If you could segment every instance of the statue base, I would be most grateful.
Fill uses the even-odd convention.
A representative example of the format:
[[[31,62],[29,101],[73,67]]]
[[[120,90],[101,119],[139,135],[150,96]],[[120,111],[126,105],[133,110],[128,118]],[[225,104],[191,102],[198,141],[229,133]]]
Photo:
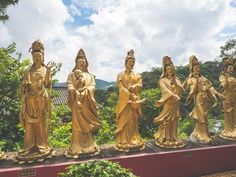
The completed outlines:
[[[233,137],[225,136],[222,134],[219,136],[224,139],[232,141],[236,141],[236,137]]]
[[[214,143],[214,142],[216,138],[214,136],[210,136],[209,135],[208,140],[203,140],[198,137],[198,136],[193,133],[189,136],[189,138],[192,142],[204,144],[209,144],[209,145],[213,143]]]
[[[181,140],[180,140],[173,142],[161,142],[157,140],[156,140],[155,144],[160,147],[174,149],[182,148],[186,146]]]
[[[42,162],[46,160],[44,159],[48,159],[51,158],[56,155],[55,151],[51,150],[49,151],[44,153],[34,152],[30,153],[26,155],[23,153],[18,153],[17,157],[16,155],[14,161],[20,164],[24,164],[26,163],[30,164],[36,162]]]
[[[145,144],[141,144],[137,145],[133,145],[129,146],[125,145],[117,145],[115,146],[115,150],[122,152],[138,152],[144,149],[145,148]]]
[[[90,152],[82,152],[82,151],[79,153],[74,154],[68,150],[65,152],[65,156],[69,158],[78,159],[79,157],[79,159],[92,157],[97,155],[101,152],[100,151],[96,146],[96,150],[95,148],[94,151]]]

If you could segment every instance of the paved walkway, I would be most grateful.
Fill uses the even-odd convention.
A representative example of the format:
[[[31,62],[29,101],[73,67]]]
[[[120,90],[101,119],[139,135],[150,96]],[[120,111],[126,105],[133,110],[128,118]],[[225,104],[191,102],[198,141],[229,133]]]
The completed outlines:
[[[203,176],[200,177],[236,177],[236,169],[234,170],[233,170],[225,172],[216,173]]]

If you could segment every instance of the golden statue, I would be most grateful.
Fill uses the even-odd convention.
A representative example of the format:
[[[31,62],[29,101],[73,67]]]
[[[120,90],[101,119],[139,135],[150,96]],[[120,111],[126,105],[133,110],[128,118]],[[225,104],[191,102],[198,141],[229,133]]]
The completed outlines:
[[[159,146],[169,148],[179,148],[185,146],[185,145],[181,140],[177,138],[177,130],[178,120],[180,116],[180,98],[182,94],[183,88],[181,83],[177,77],[175,75],[175,70],[172,62],[170,57],[169,56],[165,56],[164,58],[163,56],[163,68],[162,66],[163,73],[161,77],[159,82],[162,93],[162,95],[160,99],[154,105],[158,107],[162,106],[164,108],[163,109],[159,116],[155,118],[154,123],[159,124],[159,128],[157,132],[156,132],[154,136],[156,140],[156,144]]]
[[[194,129],[194,130],[190,136],[190,139],[193,141],[203,143],[207,143],[211,141],[213,139],[209,136],[208,129],[208,119],[207,121],[208,112],[210,109],[216,106],[217,98],[217,96],[221,98],[225,97],[224,96],[218,93],[213,87],[211,82],[201,75],[200,66],[200,65],[197,58],[194,55],[190,57],[189,61],[189,65],[190,73],[188,77],[185,81],[184,84],[184,89],[189,90],[189,94],[186,100],[186,105],[189,105],[193,100],[194,102],[194,107],[191,113],[190,112],[190,116],[196,120],[196,125]]]
[[[52,149],[48,143],[49,124],[51,113],[50,91],[51,81],[51,69],[52,65],[51,61],[46,67],[44,64],[44,48],[42,43],[38,40],[32,44],[32,46],[30,49],[32,55],[33,61],[33,65],[28,68],[24,71],[24,76],[20,88],[20,96],[21,106],[19,115],[21,124],[25,131],[24,138],[24,151],[18,154],[17,159],[21,162],[41,161],[47,157],[52,155]],[[46,89],[49,88],[49,90]]]
[[[1,151],[0,152],[0,161],[6,159],[7,155],[5,155],[5,153]]]
[[[142,78],[140,74],[132,70],[135,63],[134,51],[130,50],[127,55],[125,59],[125,64],[126,70],[119,73],[117,77],[117,85],[119,89],[119,98],[118,103],[116,107],[116,115],[117,113],[116,123],[117,127],[115,132],[116,138],[116,150],[122,151],[139,150],[144,149],[145,147],[144,143],[143,143],[139,134],[138,127],[138,121],[141,115],[141,105],[144,100],[140,100],[140,90],[142,86]]]
[[[234,61],[231,59],[224,59],[223,61],[225,65],[223,70],[219,78],[221,85],[223,88],[223,95],[225,96],[225,100],[223,100],[224,121],[225,122],[224,126],[224,130],[221,135],[222,138],[232,140],[236,140],[236,79],[233,75],[234,65]]]
[[[88,62],[85,55],[83,49],[80,49],[75,60],[76,65],[73,70],[69,75],[67,80],[68,92],[68,104],[72,112],[72,141],[70,147],[66,153],[67,157],[77,158],[81,156],[92,156],[98,154],[100,151],[95,142],[92,134],[94,130],[96,130],[100,125],[95,98],[94,99],[95,85],[95,76],[89,73],[87,67],[88,69]]]

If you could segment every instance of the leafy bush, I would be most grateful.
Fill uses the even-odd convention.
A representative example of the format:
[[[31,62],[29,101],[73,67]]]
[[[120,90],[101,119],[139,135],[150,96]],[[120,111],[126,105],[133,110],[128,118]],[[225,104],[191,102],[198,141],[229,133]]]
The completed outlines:
[[[67,171],[63,173],[58,173],[59,177],[136,177],[129,169],[123,168],[117,163],[105,160],[99,160],[101,161],[95,160],[94,161],[90,161],[83,163],[82,162],[79,166],[74,164],[66,168],[68,170]]]
[[[142,116],[139,121],[139,130],[142,137],[149,139],[151,138],[152,139],[157,128],[157,126],[154,122],[154,118],[159,115],[160,109],[160,108],[155,107],[154,104],[161,96],[161,93],[159,88],[154,88],[156,89],[148,89],[141,92],[141,96],[142,98],[146,98],[146,102],[143,104],[142,109]]]
[[[115,107],[117,103],[118,99],[118,95],[116,91],[114,92],[110,92],[104,105],[99,111],[99,115],[101,122],[101,126],[97,132],[96,139],[97,143],[100,144],[110,143],[114,142],[115,138],[114,135],[116,127],[115,120],[116,118]]]
[[[23,74],[24,69],[30,64],[29,60],[20,61],[21,55],[20,53],[16,52],[16,44],[14,43],[5,48],[0,48],[0,86],[1,84],[0,91],[0,138],[1,136],[0,145],[0,149],[7,151],[17,150],[23,148],[23,130],[19,124],[19,102],[18,89],[20,85],[20,81]]]
[[[51,132],[49,138],[50,145],[52,145],[52,147],[59,148],[64,148],[69,146],[71,138],[71,122],[70,115],[71,117],[71,112],[68,106],[63,104],[64,105],[57,105],[52,107],[52,111],[51,128]]]
[[[178,124],[178,137],[183,139],[186,138],[192,133],[195,126],[195,122],[194,122],[193,118],[188,117],[184,119],[180,118]]]

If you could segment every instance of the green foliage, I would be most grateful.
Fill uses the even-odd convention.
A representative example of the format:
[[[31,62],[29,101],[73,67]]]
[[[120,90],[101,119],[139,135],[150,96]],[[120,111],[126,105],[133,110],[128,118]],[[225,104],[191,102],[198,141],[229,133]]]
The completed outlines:
[[[69,119],[70,117],[71,112],[68,106],[66,105],[58,105],[52,107],[52,111],[51,128],[51,132],[49,138],[50,145],[56,148],[64,148],[69,146],[71,138],[71,120]]]
[[[82,162],[79,166],[75,164],[71,165],[65,169],[67,169],[67,171],[63,173],[58,173],[59,177],[135,177],[135,175],[129,170],[125,168],[123,168],[117,163],[105,160],[99,160],[101,161],[95,160],[94,161],[90,161],[83,163]]]
[[[176,66],[175,68],[176,76],[181,80],[179,81],[184,82],[184,80],[188,77],[189,73],[189,69],[188,65],[184,66],[180,65],[182,66]]]
[[[9,5],[13,5],[17,4],[19,0],[1,0],[0,3],[0,21],[3,21],[4,22],[9,19],[9,17],[6,13],[7,8]]]
[[[214,134],[218,134],[222,132],[223,130],[223,126],[224,118],[223,114],[217,115],[218,116],[213,116],[213,115],[211,112],[208,116],[208,126],[209,132],[210,132]]]
[[[192,133],[195,126],[194,120],[192,118],[188,117],[184,119],[180,118],[178,124],[178,137],[180,138],[184,138],[182,139],[186,138]]]
[[[116,116],[115,111],[115,107],[117,103],[118,99],[118,95],[116,91],[112,92],[109,92],[109,95],[108,93],[107,98],[103,106],[99,111],[99,115],[101,122],[101,126],[98,131],[96,136],[96,140],[98,144],[102,144],[115,142],[114,141],[114,134],[116,127],[115,122]]]
[[[195,120],[189,117],[187,117],[187,118],[179,120],[178,129],[178,137],[183,139],[186,138],[192,133],[195,126]],[[217,134],[221,133],[223,130],[223,119],[224,119],[222,114],[216,117],[212,116],[211,112],[208,116],[208,129],[210,133]]]
[[[108,95],[109,97],[109,92],[105,90],[96,89],[95,93],[95,97],[96,101],[100,104],[104,104],[106,102]]]
[[[143,104],[142,111],[142,116],[139,121],[139,130],[142,137],[147,138],[153,138],[154,132],[156,131],[157,127],[158,126],[154,124],[154,118],[159,115],[160,109],[160,108],[155,107],[154,104],[161,96],[161,92],[159,88],[155,88],[157,89],[148,89],[141,92],[141,96],[142,98],[146,98],[146,102]]]
[[[0,144],[0,148],[5,151],[9,151],[16,150],[22,147],[23,137],[23,129],[19,125],[18,113],[19,111],[19,102],[18,89],[20,85],[20,79],[23,74],[24,68],[30,64],[29,60],[20,61],[21,54],[16,52],[16,47],[15,42],[6,48],[0,48],[0,86],[1,84],[0,91],[0,138],[1,136]]]
[[[225,45],[220,47],[221,51],[220,57],[223,59],[224,58],[229,57],[236,58],[236,39],[228,39],[230,40],[226,41]]]
[[[208,61],[202,64],[201,63],[201,67],[202,75],[212,82],[213,85],[216,89],[219,88],[220,84],[219,79],[220,73],[221,73],[223,68],[223,64],[221,62],[214,60],[216,61]]]
[[[161,68],[157,68],[153,67],[150,72],[144,72],[142,73],[143,83],[143,89],[147,89],[156,88],[158,83],[158,81],[162,73],[162,72]]]

